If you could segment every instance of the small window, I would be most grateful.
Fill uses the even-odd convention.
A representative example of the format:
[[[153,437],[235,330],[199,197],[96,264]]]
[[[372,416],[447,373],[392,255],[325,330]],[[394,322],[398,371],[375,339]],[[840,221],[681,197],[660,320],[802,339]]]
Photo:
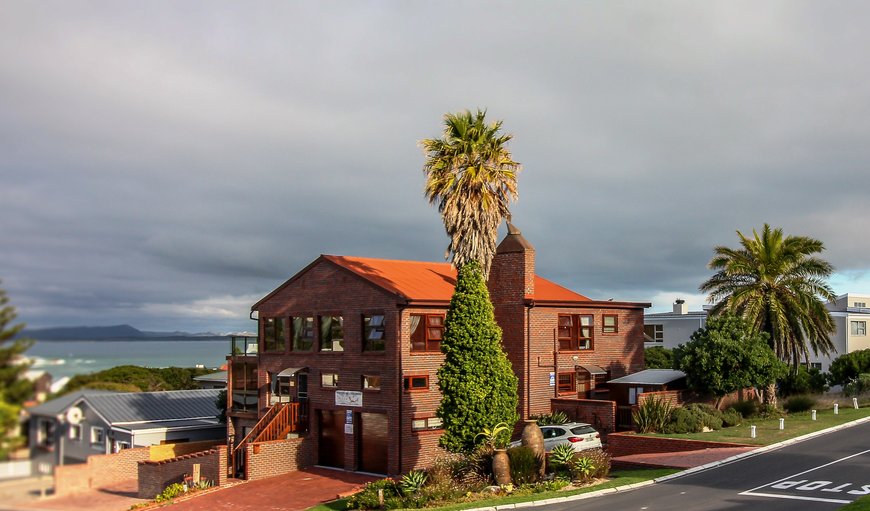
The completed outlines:
[[[442,429],[443,423],[441,419],[436,417],[432,417],[430,418],[426,418],[414,419],[412,422],[412,430],[417,431],[433,430]]]
[[[321,336],[320,351],[329,352],[344,352],[343,318],[340,316],[320,316]]]
[[[321,378],[321,383],[322,387],[329,387],[333,388],[338,386],[339,376],[337,373],[322,373]]]
[[[263,318],[263,351],[268,352],[285,352],[286,318]]]
[[[659,324],[648,324],[644,326],[644,332],[646,337],[644,341],[653,342],[663,342],[663,325]]]
[[[363,316],[363,333],[364,331],[363,347],[363,351],[381,352],[385,351],[386,346],[385,339],[385,326],[384,315]]]
[[[404,376],[404,390],[409,392],[422,391],[427,391],[429,387],[428,375],[416,375],[412,376]]]
[[[593,350],[593,316],[589,315],[558,315],[558,338],[560,351],[570,351]]]
[[[574,372],[566,372],[558,374],[558,392],[560,395],[565,394],[572,394],[576,392],[576,377]]]
[[[90,439],[90,444],[97,446],[102,445],[104,441],[104,432],[103,428],[97,427],[91,427],[90,434],[91,432]]]
[[[859,308],[866,308],[866,302],[855,302],[854,305],[854,307]]]
[[[856,336],[866,336],[866,321],[851,321],[851,335]]]
[[[37,440],[38,446],[51,450],[55,444],[55,437],[54,439],[56,425],[53,420],[39,420],[38,425]]]
[[[313,317],[293,317],[293,339],[292,350],[297,351],[312,351],[315,339],[315,323]]]
[[[810,363],[810,369],[815,369],[821,371],[822,369],[822,363],[818,362],[812,362],[814,363]]]
[[[82,442],[82,426],[77,424],[73,424],[75,425],[70,425],[69,434],[69,439],[78,442]]]
[[[370,390],[380,390],[381,386],[381,377],[378,375],[362,375],[362,385],[363,389]]]
[[[602,329],[603,333],[612,334],[618,333],[618,315],[604,315],[602,318]]]
[[[443,337],[444,323],[444,315],[438,314],[433,314],[429,315],[411,315],[411,351],[418,352],[440,352],[440,344]]]

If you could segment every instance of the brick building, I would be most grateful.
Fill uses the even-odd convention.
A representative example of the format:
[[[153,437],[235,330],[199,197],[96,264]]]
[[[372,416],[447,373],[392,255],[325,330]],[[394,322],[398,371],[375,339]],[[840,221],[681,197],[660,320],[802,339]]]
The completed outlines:
[[[444,318],[455,284],[456,272],[449,264],[322,255],[253,306],[260,324],[257,345],[239,346],[229,358],[228,429],[237,452],[247,452],[247,442],[269,440],[268,429],[282,439],[289,432],[299,433],[297,463],[301,465],[317,464],[367,472],[397,474],[427,464],[436,453],[441,421],[434,415],[440,399],[436,372],[443,360],[440,348]],[[519,381],[519,412],[522,417],[551,411],[551,398],[606,398],[603,382],[643,369],[643,309],[650,304],[593,300],[535,275],[535,250],[512,225],[500,245],[492,265],[489,286],[496,318],[503,331],[503,342]],[[268,426],[281,421],[281,427]]]

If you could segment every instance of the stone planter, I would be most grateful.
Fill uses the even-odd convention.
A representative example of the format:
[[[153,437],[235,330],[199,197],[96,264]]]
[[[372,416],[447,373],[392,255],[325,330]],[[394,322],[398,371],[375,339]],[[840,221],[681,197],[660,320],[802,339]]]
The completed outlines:
[[[498,485],[503,486],[511,483],[510,468],[510,463],[509,458],[505,449],[495,449],[492,460],[492,464],[493,474]]]
[[[531,419],[524,420],[525,425],[522,433],[521,444],[530,448],[538,459],[540,463],[539,473],[539,477],[543,477],[545,473],[546,463],[544,444],[544,440],[542,432],[536,421]]]

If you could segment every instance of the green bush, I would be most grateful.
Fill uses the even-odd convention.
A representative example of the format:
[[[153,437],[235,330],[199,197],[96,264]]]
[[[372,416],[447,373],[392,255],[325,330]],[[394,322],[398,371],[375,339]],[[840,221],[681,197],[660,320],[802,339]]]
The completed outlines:
[[[160,494],[156,496],[154,500],[157,502],[165,502],[171,500],[176,497],[186,492],[182,483],[173,483],[166,487]]]
[[[674,369],[673,355],[673,351],[669,349],[659,346],[644,349],[645,367],[648,369]]]
[[[672,413],[669,421],[665,427],[665,433],[671,433],[680,434],[701,432],[703,425],[701,418],[698,414],[686,408],[675,408]]]
[[[378,490],[383,490],[385,502],[385,508],[392,509],[403,507],[400,488],[396,481],[390,478],[387,478],[367,483],[362,491],[355,494],[348,498],[346,503],[347,509],[375,509],[380,508],[378,496]]]
[[[559,474],[566,472],[568,468],[575,456],[575,452],[572,445],[568,444],[559,444],[553,447],[549,455],[549,467],[552,472]]]
[[[403,495],[410,495],[415,493],[422,489],[427,480],[427,475],[425,472],[418,470],[413,470],[403,476],[399,484],[401,490]]]
[[[702,428],[706,427],[713,430],[718,430],[722,428],[723,424],[723,413],[711,405],[700,403],[694,403],[686,406],[686,408],[699,417],[701,422]]]
[[[539,477],[539,471],[541,466],[542,460],[538,458],[532,449],[527,446],[518,446],[506,450],[510,461],[510,473],[514,484],[519,485],[536,482]]]
[[[742,415],[737,410],[733,408],[728,408],[723,414],[723,427],[732,427],[740,425],[742,423],[743,419]]]
[[[814,397],[806,395],[795,395],[787,398],[783,403],[783,408],[786,412],[791,413],[805,412],[812,409],[816,405],[816,400]]]
[[[601,449],[592,449],[576,453],[574,465],[576,466],[579,460],[586,459],[590,461],[582,463],[589,463],[594,467],[590,474],[590,478],[601,478],[605,477],[609,474],[611,466],[611,456]]]
[[[746,400],[733,403],[730,408],[736,411],[744,418],[752,418],[758,414],[758,402],[754,400]]]
[[[564,412],[560,411],[556,411],[551,413],[547,414],[532,415],[530,418],[536,421],[539,426],[548,425],[559,425],[564,424],[568,422],[568,417]]]
[[[787,397],[792,395],[809,394],[821,394],[828,390],[828,383],[829,375],[822,373],[819,369],[815,368],[808,369],[803,366],[799,366],[796,372],[790,371],[783,377],[778,380],[778,394],[782,397]]]
[[[632,415],[635,426],[640,433],[651,433],[664,431],[666,425],[670,419],[673,408],[670,402],[663,398],[658,398],[653,396],[642,403]]]
[[[854,380],[864,373],[870,373],[870,349],[864,349],[851,352],[840,356],[831,362],[830,371],[830,378],[831,384],[835,385],[839,384],[844,385]]]
[[[865,373],[859,375],[844,386],[843,391],[847,396],[856,396],[866,392],[870,391],[870,374]]]

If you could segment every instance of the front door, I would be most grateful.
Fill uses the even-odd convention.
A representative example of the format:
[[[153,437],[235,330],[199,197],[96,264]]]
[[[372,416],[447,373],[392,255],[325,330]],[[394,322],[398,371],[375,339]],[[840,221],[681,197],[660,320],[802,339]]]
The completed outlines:
[[[388,469],[388,420],[386,414],[378,413],[358,413],[360,425],[359,430],[359,467],[360,471],[382,474],[386,474]]]
[[[345,412],[342,410],[335,411],[331,410],[317,410],[318,424],[318,465],[340,468],[344,468],[345,436],[344,430]]]

